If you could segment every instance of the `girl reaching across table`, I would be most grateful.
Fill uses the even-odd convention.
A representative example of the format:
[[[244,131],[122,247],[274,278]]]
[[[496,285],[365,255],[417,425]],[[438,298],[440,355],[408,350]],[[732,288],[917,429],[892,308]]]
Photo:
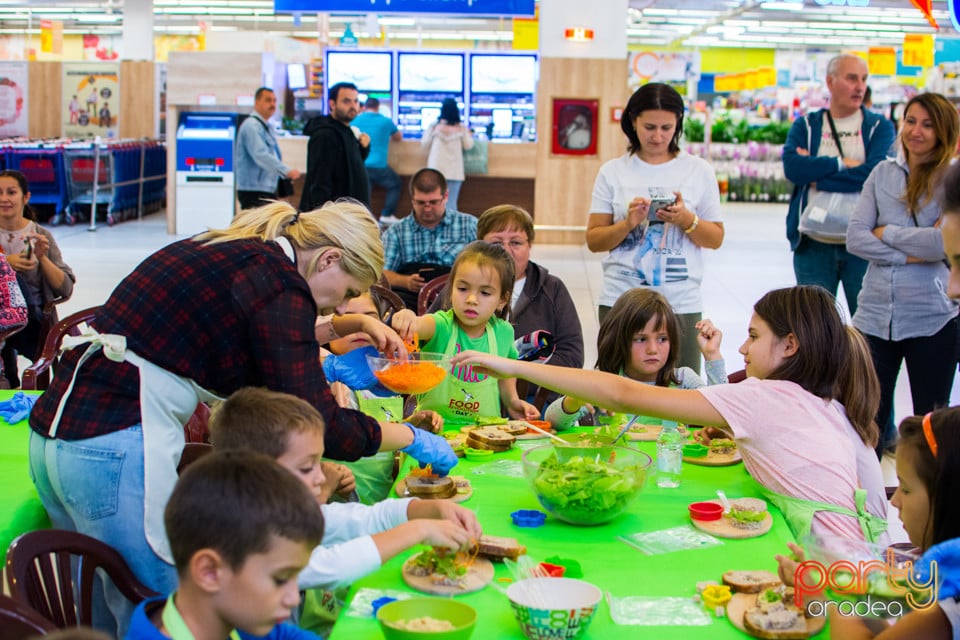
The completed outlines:
[[[698,374],[688,367],[678,367],[680,322],[666,298],[654,290],[636,287],[622,294],[601,324],[597,340],[598,356],[596,366],[598,370],[616,374],[651,385],[696,389],[708,385]],[[721,334],[713,326],[709,319],[698,323],[706,359],[709,384],[725,383],[727,379],[724,362],[719,352]],[[545,419],[558,429],[565,429],[573,426],[591,410],[590,405],[572,396],[563,396],[550,404],[545,413]]]
[[[723,428],[736,440],[748,472],[762,485],[769,499],[780,508],[798,539],[811,531],[875,541],[886,528],[885,495],[865,490],[858,469],[858,446],[873,445],[878,431],[873,421],[877,398],[875,374],[869,366],[851,367],[852,343],[830,294],[818,287],[800,286],[768,292],[756,303],[747,338],[738,351],[744,356],[747,378],[743,383],[710,386],[695,390],[652,386],[610,373],[575,370],[515,361],[478,353],[464,353],[454,358],[454,364],[471,366],[477,371],[503,377],[522,377],[540,385],[616,411],[628,412]],[[879,461],[868,451],[876,467],[874,477],[879,477]],[[850,437],[854,429],[860,438]]]

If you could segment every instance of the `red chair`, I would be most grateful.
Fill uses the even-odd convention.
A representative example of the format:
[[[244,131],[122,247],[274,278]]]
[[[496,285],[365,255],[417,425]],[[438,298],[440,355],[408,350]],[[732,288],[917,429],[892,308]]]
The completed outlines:
[[[37,612],[21,604],[7,595],[0,594],[0,640],[26,640],[33,637],[46,635],[56,630],[56,626]]]
[[[433,279],[426,283],[421,289],[418,294],[417,305],[417,311],[418,315],[425,315],[433,302],[439,295],[449,279],[449,274],[444,274]]]
[[[108,545],[83,534],[61,530],[38,530],[23,534],[11,543],[6,556],[6,575],[9,592],[16,601],[35,610],[60,629],[92,624],[92,592],[97,569],[102,569],[124,596],[136,605],[145,599],[159,595],[140,583],[119,553]]]
[[[23,370],[21,388],[25,390],[39,390],[46,389],[49,384],[51,372],[55,373],[60,357],[59,349],[66,335],[80,335],[83,324],[93,326],[96,315],[102,307],[94,306],[77,312],[55,323],[46,333],[42,343],[42,348],[32,364]],[[51,309],[51,313],[55,315],[55,310]]]

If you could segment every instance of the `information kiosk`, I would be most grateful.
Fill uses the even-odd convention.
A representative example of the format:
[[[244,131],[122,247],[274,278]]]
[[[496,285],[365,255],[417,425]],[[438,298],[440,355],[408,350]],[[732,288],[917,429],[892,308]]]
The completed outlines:
[[[237,125],[237,114],[194,112],[181,112],[176,134],[176,233],[180,235],[192,235],[213,228],[225,228],[230,224],[235,212],[235,197],[234,147]]]

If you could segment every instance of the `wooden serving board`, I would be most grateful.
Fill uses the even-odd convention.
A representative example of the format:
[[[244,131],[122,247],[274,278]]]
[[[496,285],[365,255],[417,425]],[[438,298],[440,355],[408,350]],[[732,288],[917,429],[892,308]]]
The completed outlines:
[[[691,522],[693,526],[709,534],[719,537],[733,539],[745,539],[759,537],[769,532],[772,526],[772,518],[768,510],[764,520],[760,522],[760,527],[756,529],[741,529],[734,526],[726,516],[721,517],[719,520],[707,521],[698,520],[691,518]],[[720,500],[710,500],[709,502],[716,504],[720,504]]]
[[[726,608],[727,617],[734,626],[745,633],[754,637],[775,639],[782,637],[773,632],[769,634],[747,631],[743,623],[745,613],[756,606],[757,594],[735,593]],[[815,635],[821,631],[825,625],[826,617],[805,617],[807,625],[807,638]]]
[[[742,458],[738,447],[732,454],[718,454],[711,451],[705,456],[701,457],[690,457],[684,456],[683,461],[691,464],[705,466],[730,466],[742,462]]]
[[[631,441],[641,441],[652,442],[657,440],[662,430],[662,426],[654,425],[636,425],[631,429],[638,428],[644,429],[641,431],[628,431],[625,437]],[[683,438],[687,438],[689,434],[687,427],[677,429]]]
[[[418,576],[410,573],[409,568],[419,553],[408,559],[404,564],[402,570],[402,576],[405,583],[412,588],[425,593],[436,595],[450,596],[475,592],[483,588],[492,581],[494,574],[494,568],[492,562],[487,558],[477,557],[468,571],[463,582],[463,586],[456,586],[434,583],[429,576]]]
[[[458,492],[453,497],[447,498],[433,498],[430,496],[414,496],[422,499],[448,499],[456,503],[460,503],[466,501],[472,496],[473,492],[472,486],[466,478],[462,476],[449,476],[458,486]],[[407,494],[405,479],[397,480],[395,487],[396,494],[400,497],[414,497]],[[461,493],[461,483],[466,483],[466,491]]]

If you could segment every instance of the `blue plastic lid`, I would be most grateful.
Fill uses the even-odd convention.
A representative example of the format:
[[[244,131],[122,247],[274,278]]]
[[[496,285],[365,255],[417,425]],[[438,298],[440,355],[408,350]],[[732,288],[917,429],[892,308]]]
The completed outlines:
[[[373,613],[373,617],[376,617],[378,610],[383,606],[389,603],[397,600],[397,598],[387,596],[383,596],[371,602]]]
[[[519,510],[511,513],[511,517],[515,526],[531,528],[541,526],[545,523],[546,515],[544,512],[537,510]]]

